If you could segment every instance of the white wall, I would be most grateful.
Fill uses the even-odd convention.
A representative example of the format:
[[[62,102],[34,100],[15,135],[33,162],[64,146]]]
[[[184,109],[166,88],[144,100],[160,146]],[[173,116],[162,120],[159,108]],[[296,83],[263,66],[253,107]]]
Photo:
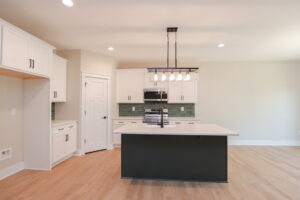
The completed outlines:
[[[23,79],[12,78],[3,76],[0,76],[0,149],[12,148],[12,157],[6,160],[0,161],[0,171],[6,168],[23,161]],[[15,108],[15,116],[13,113]]]
[[[202,123],[215,123],[236,131],[241,135],[230,139],[248,141],[254,140],[257,141],[279,141],[278,144],[283,141],[292,142],[300,140],[300,110],[300,62],[284,62],[219,62],[197,63],[188,64],[185,66],[196,66],[200,67],[198,74],[198,101],[196,105],[196,117],[200,119]],[[165,63],[148,64],[150,63],[120,63],[119,68],[131,68],[155,66],[163,66]]]
[[[237,131],[241,136],[235,137],[231,139],[246,140],[271,140],[292,141],[300,139],[298,132],[300,128],[300,62],[226,62],[224,63],[201,63],[199,72],[198,93],[197,116],[203,123],[216,123]]]

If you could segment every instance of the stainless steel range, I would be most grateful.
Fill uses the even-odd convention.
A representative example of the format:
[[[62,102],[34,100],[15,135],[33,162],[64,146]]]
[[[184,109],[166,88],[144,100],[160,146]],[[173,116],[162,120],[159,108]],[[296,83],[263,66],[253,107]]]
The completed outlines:
[[[169,123],[168,118],[168,109],[164,109],[166,108],[162,109],[163,113],[161,113],[161,109],[145,109],[144,115],[144,119],[143,121],[144,123],[153,124],[159,124],[161,123],[161,119],[163,119],[164,124],[168,124]],[[162,115],[164,116],[161,116]]]

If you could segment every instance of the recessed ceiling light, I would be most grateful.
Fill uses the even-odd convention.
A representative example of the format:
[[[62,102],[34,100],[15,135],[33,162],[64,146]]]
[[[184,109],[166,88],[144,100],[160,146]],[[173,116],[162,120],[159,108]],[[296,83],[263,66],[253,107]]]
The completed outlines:
[[[65,6],[72,7],[74,4],[72,0],[62,0],[62,2]]]
[[[114,47],[108,47],[109,52],[110,51],[114,51]]]
[[[218,44],[219,49],[220,48],[222,48],[226,45],[223,43],[222,43]]]

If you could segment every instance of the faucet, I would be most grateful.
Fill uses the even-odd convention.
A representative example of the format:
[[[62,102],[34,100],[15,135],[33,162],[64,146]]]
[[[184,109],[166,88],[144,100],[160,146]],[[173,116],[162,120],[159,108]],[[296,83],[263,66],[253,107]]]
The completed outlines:
[[[160,127],[163,128],[164,128],[164,116],[163,118],[164,112],[163,113],[164,108],[162,107],[160,107],[161,120]]]

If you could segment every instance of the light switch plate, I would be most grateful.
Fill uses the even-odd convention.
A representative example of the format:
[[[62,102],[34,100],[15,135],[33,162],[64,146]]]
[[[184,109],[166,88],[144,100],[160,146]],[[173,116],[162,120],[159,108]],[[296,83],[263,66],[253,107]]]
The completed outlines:
[[[4,160],[10,158],[12,155],[12,149],[10,148],[6,148],[8,149],[4,149],[0,151],[0,160]]]
[[[184,107],[181,107],[181,111],[184,112]]]
[[[132,110],[134,113],[135,109],[135,106],[132,106]]]

